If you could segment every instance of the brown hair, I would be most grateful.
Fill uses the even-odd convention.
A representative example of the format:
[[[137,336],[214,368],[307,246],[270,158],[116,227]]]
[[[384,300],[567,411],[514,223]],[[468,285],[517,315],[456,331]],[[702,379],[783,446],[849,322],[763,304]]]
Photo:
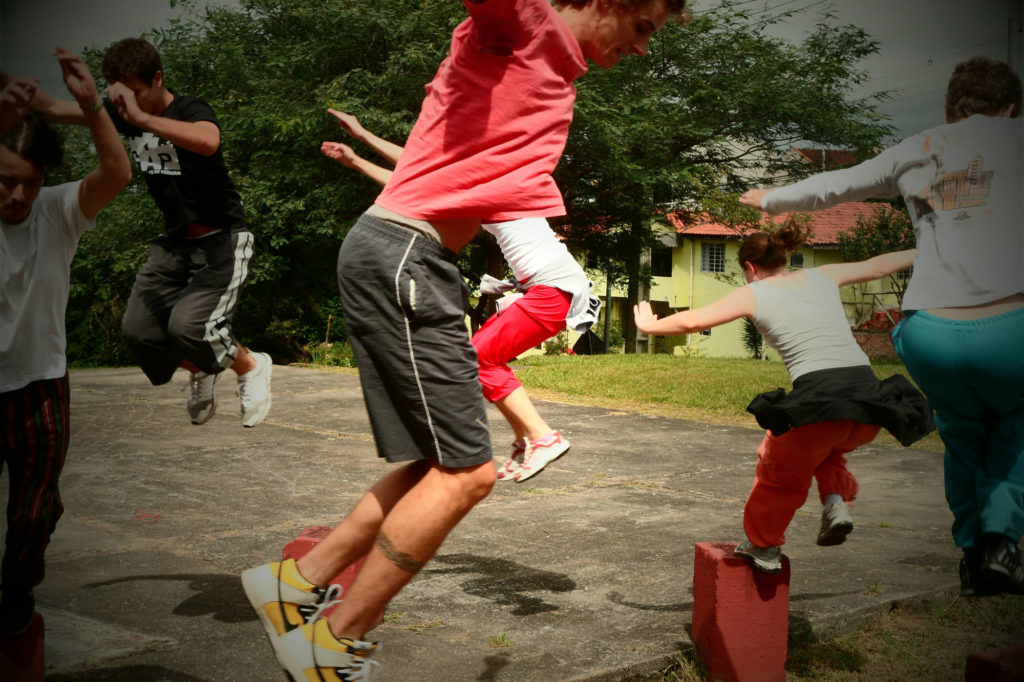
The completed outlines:
[[[741,243],[738,256],[741,267],[746,263],[750,262],[762,268],[772,270],[785,265],[788,261],[790,254],[796,251],[810,236],[811,231],[809,226],[803,224],[791,216],[781,225],[770,231],[757,231],[746,236]]]
[[[108,83],[120,82],[128,78],[135,78],[147,85],[152,84],[157,72],[162,71],[162,64],[160,56],[155,47],[145,40],[140,38],[125,38],[113,44],[107,49],[102,62],[101,71]]]
[[[678,21],[684,25],[689,23],[692,18],[686,7],[689,0],[664,0],[666,6],[670,12],[675,15]],[[646,5],[656,0],[606,0],[608,4],[631,10]],[[587,5],[596,0],[553,0],[554,4],[562,6],[570,5],[580,7]]]
[[[36,112],[30,112],[23,119],[4,134],[0,140],[0,144],[35,165],[44,177],[53,168],[60,166],[63,161],[63,144],[60,137],[42,116]]]
[[[961,120],[975,114],[996,115],[1008,105],[1014,105],[1010,116],[1015,117],[1020,116],[1022,105],[1022,88],[1020,78],[1009,65],[1003,62],[979,56],[961,63],[956,66],[948,84],[945,108],[947,117],[953,121]]]

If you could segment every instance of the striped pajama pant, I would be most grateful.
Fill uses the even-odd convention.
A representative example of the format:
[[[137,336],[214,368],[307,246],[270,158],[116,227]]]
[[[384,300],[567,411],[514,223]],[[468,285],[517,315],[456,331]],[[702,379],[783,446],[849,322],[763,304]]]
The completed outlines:
[[[0,577],[6,595],[27,592],[43,581],[44,575],[44,556],[50,537],[64,510],[58,487],[58,480],[65,461],[69,440],[69,382],[66,374],[62,378],[35,381],[20,389],[0,394],[0,466],[6,465],[10,483],[7,511],[7,530]]]

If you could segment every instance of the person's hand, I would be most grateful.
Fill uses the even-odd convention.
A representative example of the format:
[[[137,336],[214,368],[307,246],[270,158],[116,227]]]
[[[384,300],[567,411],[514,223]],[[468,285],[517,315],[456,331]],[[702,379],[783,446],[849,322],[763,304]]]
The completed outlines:
[[[755,208],[759,210],[763,210],[762,205],[762,199],[772,190],[765,188],[757,188],[746,191],[739,199],[739,203]]]
[[[327,141],[322,143],[321,147],[321,151],[324,155],[337,161],[350,168],[354,168],[357,156],[352,148],[342,143]]]
[[[127,122],[138,127],[143,127],[143,120],[145,115],[139,107],[136,100],[134,92],[122,83],[118,82],[107,87],[106,92],[111,102],[115,105],[121,118]]]
[[[648,301],[640,301],[634,308],[634,318],[637,329],[646,334],[651,334],[658,317],[653,311]]]
[[[358,140],[362,140],[366,132],[354,115],[329,108],[328,112],[336,118],[341,126],[349,135]]]
[[[39,82],[39,78],[12,78],[0,93],[0,133],[3,133],[17,125],[28,112]]]
[[[94,111],[97,103],[101,103],[93,77],[88,67],[80,57],[58,46],[53,54],[57,59],[61,67],[63,79],[69,92],[75,99],[83,111]]]

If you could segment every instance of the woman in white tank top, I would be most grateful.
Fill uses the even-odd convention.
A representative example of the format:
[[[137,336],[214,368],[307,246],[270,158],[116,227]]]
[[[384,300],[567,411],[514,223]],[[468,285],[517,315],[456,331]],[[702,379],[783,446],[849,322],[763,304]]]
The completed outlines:
[[[838,286],[877,279],[911,266],[915,251],[889,253],[863,262],[829,265],[806,271],[787,272],[788,257],[807,237],[807,232],[791,220],[775,233],[757,232],[744,239],[738,256],[747,283],[712,304],[659,319],[646,301],[635,307],[636,327],[647,334],[672,335],[700,331],[744,317],[751,317],[768,343],[780,353],[795,386],[788,396],[782,388],[756,396],[747,408],[768,431],[759,448],[755,481],[744,510],[744,529],[748,539],[735,548],[736,554],[749,558],[761,571],[776,572],[782,569],[781,552],[786,528],[807,497],[812,480],[817,479],[819,494],[824,507],[818,545],[840,545],[853,528],[849,506],[859,489],[855,478],[846,468],[845,454],[873,440],[882,425],[906,446],[934,429],[930,410],[923,396],[900,374],[880,382],[853,337],[839,298]]]

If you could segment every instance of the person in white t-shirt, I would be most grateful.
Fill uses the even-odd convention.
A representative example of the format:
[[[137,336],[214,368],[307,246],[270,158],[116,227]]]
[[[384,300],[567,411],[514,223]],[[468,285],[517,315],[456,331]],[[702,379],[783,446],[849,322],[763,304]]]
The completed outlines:
[[[65,311],[69,293],[70,265],[82,233],[93,226],[96,215],[132,180],[129,160],[103,104],[87,66],[79,57],[59,48],[55,52],[67,88],[84,112],[100,164],[81,180],[50,187],[44,185],[48,172],[62,162],[62,142],[42,117],[27,111],[38,80],[2,77],[0,101],[0,225],[0,466],[7,465],[10,487],[7,515],[8,526],[2,562],[0,609],[0,636],[14,636],[26,630],[36,609],[33,590],[44,578],[44,551],[63,509],[57,484],[69,444],[69,388],[65,354]]]
[[[894,347],[935,410],[938,430],[945,445],[945,494],[954,518],[952,533],[956,545],[964,550],[960,565],[961,593],[966,596],[995,592],[1024,593],[1024,568],[1018,543],[1024,533],[1024,345],[1024,126],[1021,78],[1005,63],[977,56],[956,66],[947,88],[945,124],[916,134],[855,167],[821,174],[783,188],[749,190],[740,201],[770,213],[823,209],[845,201],[902,195],[910,212],[918,253],[903,303],[904,317],[893,333]]]

